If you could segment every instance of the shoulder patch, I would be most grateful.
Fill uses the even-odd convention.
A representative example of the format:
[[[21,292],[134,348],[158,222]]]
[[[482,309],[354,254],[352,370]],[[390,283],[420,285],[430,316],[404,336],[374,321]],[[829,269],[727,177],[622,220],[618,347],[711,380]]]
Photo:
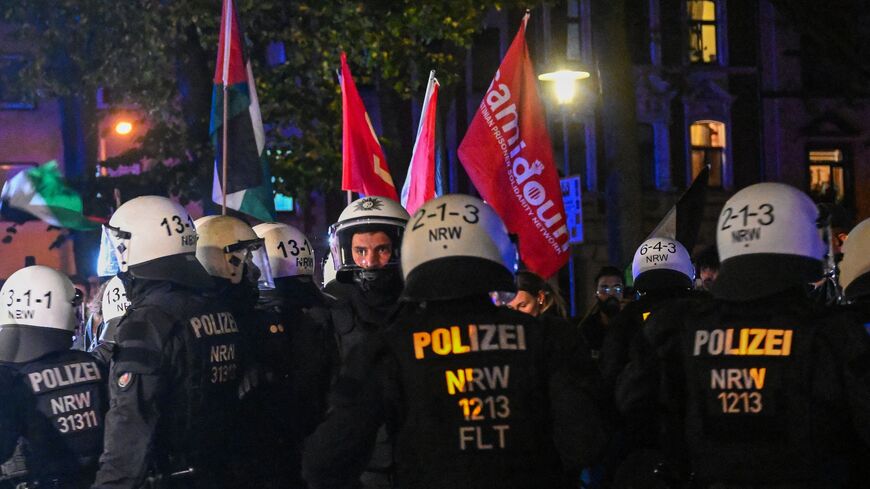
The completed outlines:
[[[118,378],[117,383],[118,387],[122,390],[126,390],[133,382],[135,373],[134,375],[132,372],[123,372]]]

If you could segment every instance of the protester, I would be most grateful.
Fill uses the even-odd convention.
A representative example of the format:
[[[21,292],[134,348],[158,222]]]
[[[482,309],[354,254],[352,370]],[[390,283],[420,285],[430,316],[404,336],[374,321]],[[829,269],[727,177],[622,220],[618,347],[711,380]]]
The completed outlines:
[[[521,271],[516,274],[516,282],[517,292],[515,298],[506,305],[510,308],[521,311],[536,317],[544,314],[567,319],[565,302],[549,283],[533,272],[527,271]]]
[[[579,328],[591,350],[594,359],[598,359],[608,326],[620,311],[622,306],[623,294],[625,287],[621,272],[618,268],[611,266],[605,266],[600,269],[594,280],[596,302],[580,323]]]

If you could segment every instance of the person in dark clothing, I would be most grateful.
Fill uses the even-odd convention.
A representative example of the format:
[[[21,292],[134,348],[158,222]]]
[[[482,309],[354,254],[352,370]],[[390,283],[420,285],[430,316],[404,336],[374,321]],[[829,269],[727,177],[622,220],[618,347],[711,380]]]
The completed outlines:
[[[868,366],[870,357],[867,335],[856,323],[832,317],[828,309],[820,309],[807,298],[806,284],[821,276],[824,247],[815,227],[817,211],[812,201],[803,193],[782,183],[760,183],[741,190],[725,203],[717,225],[717,243],[722,262],[711,301],[679,301],[651,316],[632,348],[631,361],[617,384],[616,398],[619,409],[628,416],[643,414],[655,422],[665,463],[658,473],[693,487],[765,488],[858,487],[852,477],[856,466],[867,462],[856,458],[870,442]]]
[[[609,324],[621,310],[623,297],[623,292],[625,288],[621,272],[615,267],[607,266],[601,268],[594,280],[596,303],[579,323],[579,328],[591,350],[593,358],[597,360],[599,356]]]
[[[82,298],[64,274],[45,266],[30,266],[15,272],[5,283],[0,293],[5,298],[0,307],[0,364],[14,370],[14,380],[9,378],[10,370],[5,370],[7,376],[2,394],[4,405],[0,411],[12,411],[0,421],[0,460],[8,460],[16,440],[21,439],[20,452],[28,473],[19,475],[15,482],[37,487],[86,488],[92,482],[103,443],[104,415],[108,406],[104,372],[88,353],[70,349],[77,322],[75,315]]]
[[[0,365],[0,461],[4,461],[9,459],[13,452],[18,438],[15,428],[15,420],[17,412],[17,407],[15,400],[11,394],[13,390],[15,375],[13,370],[3,365]]]
[[[719,257],[715,245],[711,245],[699,252],[695,259],[696,272],[696,282],[695,286],[697,290],[711,291],[719,272],[720,264]]]
[[[301,483],[296,445],[300,436],[293,426],[299,413],[292,409],[296,400],[291,366],[293,359],[291,325],[273,311],[257,307],[262,291],[272,291],[275,287],[264,239],[242,220],[232,216],[207,216],[196,221],[198,236],[196,256],[217,286],[206,295],[216,302],[227,304],[236,319],[243,342],[243,351],[246,361],[239,392],[241,399],[237,438],[241,455],[232,459],[233,473],[238,485],[268,488],[299,487]],[[299,254],[302,244],[281,242],[286,252]]]
[[[229,469],[231,460],[238,456],[234,442],[238,434],[239,378],[242,362],[239,326],[227,304],[218,304],[196,291],[213,287],[212,279],[196,259],[196,233],[194,223],[183,207],[164,197],[146,196],[132,199],[118,208],[104,229],[109,238],[103,241],[113,249],[100,251],[117,261],[130,305],[117,330],[117,343],[108,378],[112,404],[106,417],[105,445],[94,488],[139,488],[146,484],[179,487],[221,488],[234,486]]]
[[[529,315],[493,306],[488,293],[513,289],[516,251],[501,220],[489,206],[474,197],[453,194],[427,202],[415,215],[416,223],[402,243],[402,268],[406,281],[404,297],[414,305],[402,311],[395,322],[349,359],[354,368],[344,369],[335,389],[331,413],[306,444],[305,477],[313,489],[349,487],[366,465],[368,451],[379,426],[385,422],[396,435],[397,486],[410,489],[455,487],[506,488],[568,487],[578,482],[579,469],[595,457],[604,440],[596,408],[577,380],[581,377],[569,369],[572,330],[545,327]],[[447,242],[428,242],[428,232],[440,228],[457,230]]]
[[[268,390],[258,393],[279,410],[278,415],[289,424],[290,456],[277,456],[275,460],[281,471],[287,475],[288,482],[282,487],[305,487],[301,477],[301,459],[304,438],[313,432],[325,415],[329,388],[333,374],[331,369],[337,362],[329,308],[332,301],[319,290],[313,280],[315,256],[308,239],[301,231],[289,225],[277,223],[266,223],[255,226],[253,230],[263,240],[275,285],[274,289],[261,290],[257,309],[278,318],[285,331],[276,331],[277,325],[260,331],[254,350],[260,352],[258,359],[266,364],[275,377],[272,390],[281,389],[280,395],[291,394],[285,402],[277,402]]]
[[[399,264],[402,238],[409,215],[399,203],[383,197],[366,197],[351,203],[341,214],[337,222],[330,227],[331,252],[337,266],[336,280],[346,285],[340,299],[332,304],[331,316],[339,362],[332,370],[338,376],[349,367],[348,358],[352,351],[359,349],[389,323],[401,308],[398,301],[403,285]],[[360,477],[365,488],[384,488],[392,486],[393,470],[393,441],[388,438],[386,427],[382,427],[366,471]]]
[[[603,487],[609,487],[615,477],[617,487],[654,487],[655,481],[651,481],[652,469],[646,470],[650,460],[658,461],[657,453],[649,453],[657,447],[656,432],[648,428],[651,424],[647,418],[639,416],[620,417],[614,405],[613,395],[617,378],[628,362],[630,346],[643,329],[646,322],[659,310],[678,299],[693,295],[694,268],[685,247],[674,239],[655,237],[648,239],[638,247],[633,258],[632,269],[634,287],[639,296],[637,300],[627,304],[611,323],[606,334],[599,361],[607,403],[610,423],[615,429],[601,472]]]

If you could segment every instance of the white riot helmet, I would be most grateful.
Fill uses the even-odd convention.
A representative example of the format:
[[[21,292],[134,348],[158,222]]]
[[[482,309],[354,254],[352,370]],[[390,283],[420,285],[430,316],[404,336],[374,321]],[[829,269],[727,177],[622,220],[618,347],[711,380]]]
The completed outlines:
[[[413,215],[402,244],[402,268],[405,280],[404,296],[415,301],[450,299],[494,292],[512,292],[516,290],[514,279],[518,261],[517,248],[511,239],[503,222],[492,208],[479,199],[467,195],[451,194],[427,202]]]
[[[205,288],[212,285],[211,279],[195,257],[197,237],[194,222],[183,206],[165,197],[157,196],[141,196],[126,202],[115,211],[108,224],[103,227],[104,236],[100,252],[100,276],[111,276],[118,272],[128,272],[135,278],[170,281],[193,288]]]
[[[822,259],[825,253],[825,247],[816,226],[818,211],[813,201],[804,193],[788,185],[777,183],[760,183],[748,187],[738,192],[726,202],[720,214],[717,225],[717,246],[721,261],[720,271],[713,288],[714,295],[729,300],[743,301],[755,299],[770,295],[817,280],[822,277]]]
[[[332,257],[331,252],[324,261],[322,265],[323,275],[323,279],[322,288],[326,287],[331,283],[336,280],[336,275],[337,271],[335,266],[335,262]]]
[[[689,254],[683,245],[674,239],[653,237],[645,241],[636,251],[632,263],[632,272],[635,289],[642,293],[657,290],[672,288],[691,288],[694,278],[694,268]]]
[[[78,323],[76,315],[83,298],[65,274],[48,267],[36,265],[21,269],[12,274],[0,290],[0,361],[17,363],[29,361],[52,351],[69,349],[72,344],[72,337]]]
[[[253,231],[264,240],[264,245],[268,258],[273,278],[278,278],[304,276],[311,277],[314,273],[314,253],[313,249],[304,233],[292,226],[281,223],[263,223],[254,227]]]
[[[849,232],[848,237],[842,247],[843,258],[839,265],[840,271],[839,281],[847,298],[851,300],[860,297],[870,296],[870,219],[865,219]]]
[[[104,288],[101,306],[103,321],[105,325],[101,334],[100,341],[115,342],[116,331],[118,324],[125,314],[130,303],[127,297],[126,290],[122,280],[116,276],[109,280]]]
[[[239,284],[245,277],[246,272],[259,273],[257,284],[260,289],[269,289],[274,288],[269,260],[262,246],[263,241],[250,226],[240,219],[230,216],[208,216],[197,221],[199,237],[196,248],[196,257],[210,276],[228,280],[231,284]],[[256,266],[257,272],[245,267]]]
[[[351,282],[354,273],[365,269],[354,261],[352,250],[353,236],[358,233],[368,233],[383,232],[389,237],[392,243],[392,252],[384,269],[397,269],[400,262],[400,247],[403,235],[409,216],[406,210],[396,201],[383,197],[366,197],[357,200],[348,205],[339,217],[338,221],[329,228],[329,239],[332,256],[336,263],[337,273],[337,279],[341,282]]]

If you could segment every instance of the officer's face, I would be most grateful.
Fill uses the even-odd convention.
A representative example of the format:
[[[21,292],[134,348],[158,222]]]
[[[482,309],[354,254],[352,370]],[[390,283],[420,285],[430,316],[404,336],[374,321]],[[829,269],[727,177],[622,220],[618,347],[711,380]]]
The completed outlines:
[[[718,269],[707,267],[702,267],[699,273],[699,277],[702,286],[704,290],[710,291],[718,275]]]
[[[538,294],[537,296],[525,291],[520,290],[512,301],[507,304],[509,308],[523,312],[536,317],[543,311],[543,305],[544,301],[543,292]]]
[[[624,287],[621,277],[615,276],[603,276],[598,280],[596,292],[596,297],[600,302],[604,302],[611,298],[615,298],[617,300],[621,300],[623,296],[622,294]]]
[[[381,231],[375,232],[357,233],[352,236],[352,256],[355,264],[364,269],[379,269],[384,267],[389,261],[392,256],[393,245],[391,240],[387,234]]]

